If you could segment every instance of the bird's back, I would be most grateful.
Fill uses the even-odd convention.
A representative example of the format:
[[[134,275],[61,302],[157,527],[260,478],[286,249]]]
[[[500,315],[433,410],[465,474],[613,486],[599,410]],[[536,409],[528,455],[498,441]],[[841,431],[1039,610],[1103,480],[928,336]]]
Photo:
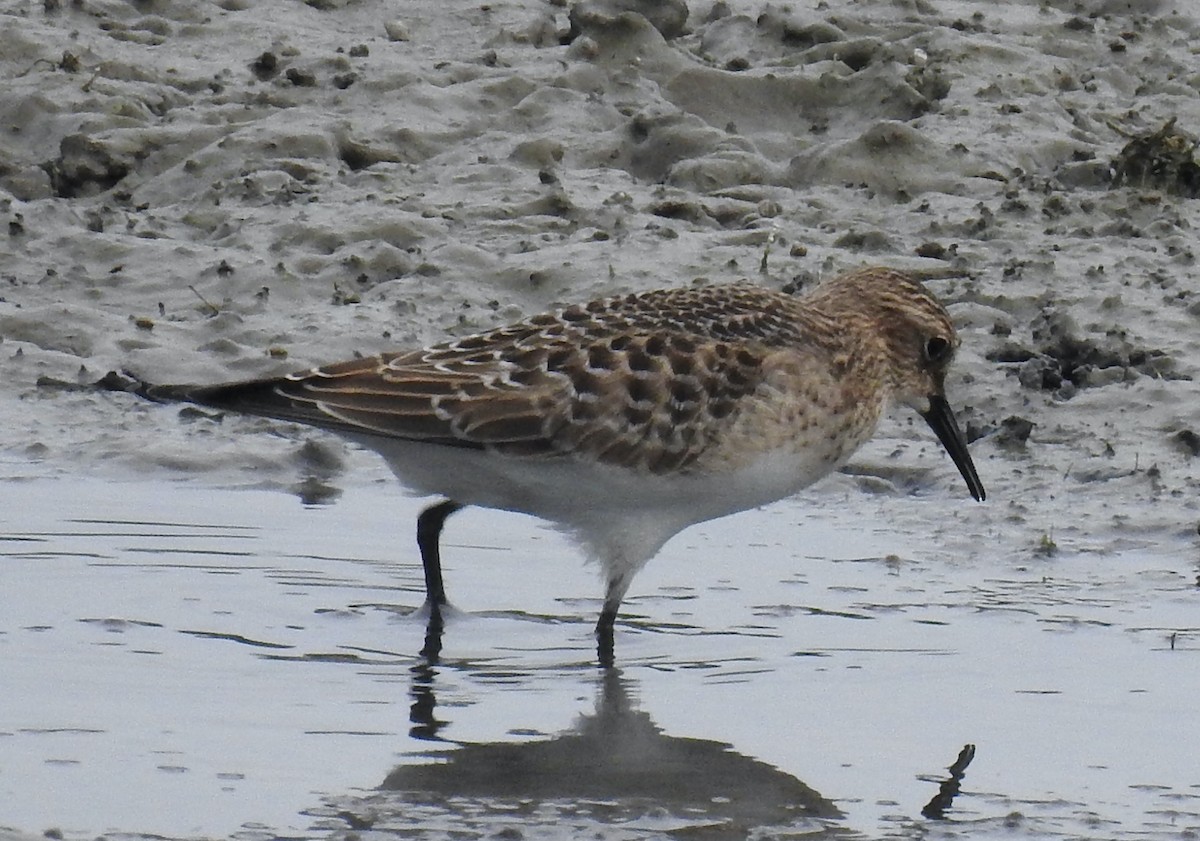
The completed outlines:
[[[509,326],[419,350],[386,354],[311,369],[284,377],[211,386],[150,386],[143,392],[152,399],[185,400],[218,408],[310,424],[364,440],[375,438],[481,450],[516,458],[575,458],[657,475],[691,469],[748,408],[746,400],[771,374],[770,360],[785,351],[805,357],[813,371],[822,371],[826,352],[807,338],[793,298],[747,284],[690,289],[665,290],[606,299],[537,316]]]

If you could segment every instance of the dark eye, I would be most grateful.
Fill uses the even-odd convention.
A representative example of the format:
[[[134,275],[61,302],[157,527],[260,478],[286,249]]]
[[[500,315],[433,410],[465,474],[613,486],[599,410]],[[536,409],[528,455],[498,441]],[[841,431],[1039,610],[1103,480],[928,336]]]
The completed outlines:
[[[941,336],[934,336],[927,340],[924,349],[925,356],[928,361],[935,364],[944,362],[949,358],[952,348],[950,341]]]

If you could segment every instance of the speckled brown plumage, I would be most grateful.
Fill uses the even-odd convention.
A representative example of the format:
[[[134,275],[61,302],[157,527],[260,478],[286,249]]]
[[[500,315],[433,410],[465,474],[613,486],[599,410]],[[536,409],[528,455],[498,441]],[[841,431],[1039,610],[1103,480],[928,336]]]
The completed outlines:
[[[381,452],[406,485],[462,503],[518,510],[547,518],[575,534],[604,565],[609,584],[602,621],[610,622],[634,572],[675,532],[693,523],[785,497],[836,468],[871,435],[890,403],[906,403],[922,413],[950,453],[977,499],[984,493],[943,393],[943,380],[959,341],[944,309],[919,281],[904,272],[875,268],[844,274],[799,297],[746,284],[663,290],[613,297],[534,316],[515,324],[421,349],[338,363],[279,378],[223,385],[147,387],[144,392],[155,399],[179,399],[329,428]]]

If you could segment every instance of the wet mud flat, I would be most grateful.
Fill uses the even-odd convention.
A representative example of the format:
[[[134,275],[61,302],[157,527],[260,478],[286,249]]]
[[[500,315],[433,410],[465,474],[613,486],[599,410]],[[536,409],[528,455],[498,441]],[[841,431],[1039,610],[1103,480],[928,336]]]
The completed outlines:
[[[559,837],[567,830],[600,839],[822,834],[1174,839],[1197,831],[1196,578],[1200,570],[1200,294],[1195,281],[1198,14],[1184,1],[957,2],[691,3],[685,24],[666,15],[623,16],[603,4],[358,2],[17,3],[0,11],[0,236],[6,237],[0,276],[0,828],[0,837],[56,830],[66,837]],[[592,665],[598,584],[570,547],[529,520],[465,511],[451,525],[445,562],[457,615],[436,668],[421,665],[420,576],[409,530],[417,509],[370,458],[325,436],[259,421],[168,410],[81,387],[121,367],[159,381],[225,381],[462,335],[560,304],[636,289],[745,279],[801,291],[834,272],[869,263],[964,273],[932,282],[964,338],[951,383],[990,502],[974,507],[918,420],[892,417],[847,469],[796,500],[684,533],[641,575],[617,630],[618,675]],[[978,748],[944,822],[920,817],[965,744]],[[597,761],[587,774],[565,774],[581,754]],[[722,795],[711,776],[747,783]],[[715,771],[680,779],[680,763]]]
[[[555,306],[624,291],[746,279],[802,291],[822,277],[867,263],[964,273],[930,283],[949,309],[964,340],[950,385],[992,498],[977,531],[1032,549],[1046,535],[1066,551],[1196,536],[1200,479],[1198,292],[1195,286],[1197,84],[1191,58],[1200,20],[1186,2],[1017,2],[986,9],[963,3],[831,2],[819,8],[748,2],[690,4],[685,22],[598,4],[517,2],[446,12],[442,3],[410,2],[401,14],[384,2],[159,4],[143,10],[115,0],[24,6],[0,16],[0,68],[11,81],[0,112],[13,115],[0,147],[0,218],[7,225],[0,322],[5,362],[0,449],[70,465],[104,464],[222,474],[255,469],[262,481],[290,482],[297,436],[276,435],[247,449],[200,417],[188,421],[70,387],[125,367],[154,382],[223,382],[459,336]],[[886,425],[873,458],[873,491],[900,495],[939,479],[877,467],[921,458],[924,431],[905,422]]]
[[[596,668],[591,633],[599,584],[568,544],[529,518],[469,510],[447,535],[447,582],[456,605],[437,665],[424,663],[420,568],[408,532],[420,505],[381,480],[349,490],[337,504],[307,508],[289,495],[171,483],[42,477],[11,470],[3,492],[29,506],[0,526],[0,576],[5,608],[0,634],[8,690],[0,704],[2,827],[81,838],[156,835],[171,837],[530,837],[668,838],[806,834],[877,837],[921,831],[950,837],[1015,832],[1067,838],[1173,838],[1200,825],[1200,795],[1188,714],[1197,692],[1195,582],[1182,572],[1185,554],[1103,554],[1072,558],[957,557],[923,546],[920,535],[860,524],[871,497],[816,515],[803,498],[685,531],[647,568],[617,628],[617,670]],[[978,749],[944,821],[920,815],[965,743]]]

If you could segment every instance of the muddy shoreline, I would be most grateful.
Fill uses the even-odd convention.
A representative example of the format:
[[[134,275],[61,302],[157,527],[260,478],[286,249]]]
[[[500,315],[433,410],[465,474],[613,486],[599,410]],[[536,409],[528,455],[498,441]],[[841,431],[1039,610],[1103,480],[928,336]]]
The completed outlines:
[[[898,411],[846,469],[798,499],[796,519],[853,517],[922,547],[921,562],[1051,580],[1074,564],[1130,558],[1188,583],[1198,576],[1200,461],[1200,298],[1194,250],[1200,214],[1192,136],[1200,133],[1200,77],[1194,63],[1200,16],[1184,2],[1089,0],[980,4],[910,0],[781,5],[727,2],[659,5],[660,15],[625,14],[638,3],[509,2],[456,6],[427,2],[219,2],[90,0],[20,5],[0,14],[0,222],[4,245],[0,279],[0,438],[6,499],[20,499],[21,480],[86,477],[326,495],[385,482],[372,458],[318,432],[243,418],[216,418],[80,387],[123,368],[155,381],[219,381],[273,373],[469,333],[561,304],[628,290],[744,279],[800,290],[844,268],[877,263],[953,275],[929,281],[955,318],[964,342],[949,389],[989,496],[984,506],[967,499],[954,468],[917,418]],[[1151,597],[1141,625],[1194,649],[1196,624],[1159,619]],[[1108,568],[1117,603],[1141,585]]]

